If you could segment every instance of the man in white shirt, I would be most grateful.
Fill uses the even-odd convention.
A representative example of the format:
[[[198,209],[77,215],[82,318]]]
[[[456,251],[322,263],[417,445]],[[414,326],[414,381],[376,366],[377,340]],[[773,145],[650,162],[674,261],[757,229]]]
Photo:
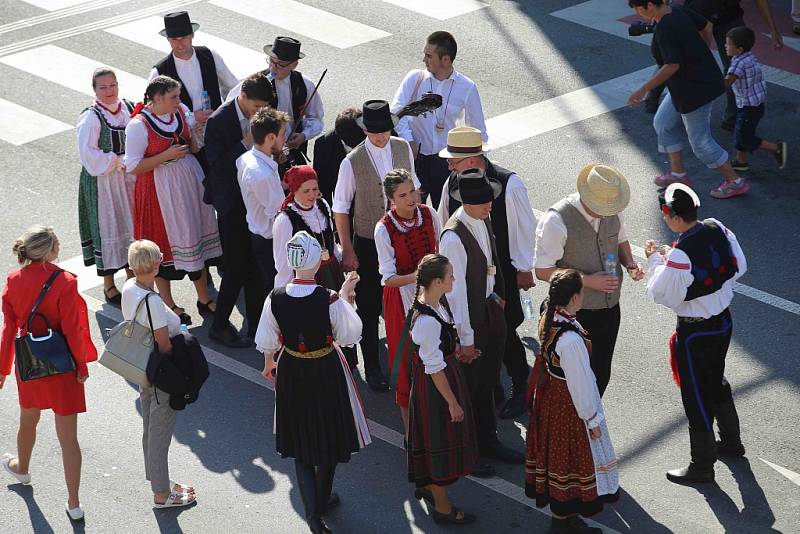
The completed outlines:
[[[449,259],[453,267],[454,285],[448,298],[460,344],[457,358],[462,362],[471,395],[481,460],[476,463],[472,475],[486,477],[494,475],[494,468],[483,459],[490,458],[513,464],[524,463],[524,455],[502,444],[498,439],[493,389],[498,380],[507,331],[503,309],[506,305],[503,273],[500,268],[495,238],[488,220],[493,201],[502,193],[502,185],[496,180],[489,178],[482,169],[468,169],[458,175],[459,187],[450,194],[462,204],[445,224],[440,243],[440,253]]]
[[[439,207],[442,185],[449,174],[446,161],[438,155],[447,145],[447,133],[457,126],[469,126],[479,129],[484,142],[488,140],[480,96],[474,82],[454,69],[453,64],[457,51],[456,41],[450,33],[438,30],[428,36],[423,59],[426,69],[412,69],[405,77],[392,100],[391,109],[394,114],[408,104],[419,100],[426,91],[442,95],[442,106],[435,110],[416,117],[407,116],[402,118],[396,128],[398,135],[410,142],[416,158],[416,167],[422,186],[423,202],[431,195],[434,208]]]
[[[584,291],[583,308],[577,313],[577,319],[590,336],[592,344],[591,366],[597,379],[598,390],[602,396],[610,380],[612,359],[620,323],[619,297],[622,278],[621,264],[636,282],[645,276],[640,267],[634,260],[621,213],[630,201],[630,190],[625,177],[615,169],[601,164],[589,164],[580,171],[577,182],[578,192],[570,195],[552,206],[540,220],[536,229],[535,274],[541,280],[548,281],[557,268],[571,268],[583,273]]]
[[[237,176],[246,210],[246,219],[251,236],[253,253],[262,275],[268,293],[273,287],[276,273],[273,254],[272,229],[275,218],[279,212],[285,196],[278,171],[278,165],[274,158],[282,152],[284,144],[284,135],[288,120],[286,114],[271,108],[262,108],[250,118],[250,127],[254,146],[237,159]]]
[[[159,75],[166,75],[181,82],[181,102],[185,104],[194,115],[198,130],[201,131],[211,113],[221,105],[223,96],[239,81],[226,65],[222,58],[214,51],[204,46],[192,46],[194,33],[199,27],[198,23],[191,22],[187,11],[165,14],[164,19],[165,28],[159,34],[166,37],[173,51],[155,65],[148,77],[149,81]],[[208,169],[204,151],[195,154],[205,172]],[[204,107],[203,98],[205,92],[208,98],[208,108]],[[203,135],[197,135],[197,141],[202,148]]]
[[[272,45],[266,45],[263,49],[266,54],[269,68],[261,73],[271,81],[277,100],[273,107],[287,114],[289,119],[285,133],[285,145],[290,149],[289,160],[299,164],[305,164],[308,160],[306,154],[308,142],[322,133],[324,126],[324,109],[320,94],[316,92],[314,83],[296,70],[300,60],[306,56],[301,51],[301,42],[291,37],[277,36]],[[227,100],[234,98],[240,92],[240,86],[236,86],[228,93]]]
[[[671,363],[675,379],[678,384],[689,425],[691,461],[688,467],[669,471],[666,476],[671,481],[677,483],[710,482],[714,480],[714,464],[718,455],[741,457],[746,453],[740,437],[740,425],[730,386],[724,376],[726,354],[732,335],[732,320],[729,308],[733,295],[733,283],[747,271],[746,259],[735,235],[715,218],[698,222],[699,198],[693,190],[684,184],[671,184],[660,198],[663,218],[668,227],[680,235],[673,246],[657,246],[653,240],[647,240],[645,250],[648,260],[647,298],[674,310],[678,317],[677,329],[670,340]],[[721,440],[715,442],[713,423],[716,418]]]
[[[356,290],[356,302],[364,329],[360,345],[365,364],[365,372],[368,385],[375,391],[389,391],[388,381],[381,369],[378,357],[378,326],[382,303],[382,291],[377,251],[374,239],[375,226],[388,210],[388,204],[382,185],[386,173],[395,168],[401,168],[411,172],[416,188],[420,185],[414,172],[414,163],[411,148],[405,140],[390,135],[398,119],[390,113],[388,102],[381,100],[370,100],[364,103],[361,117],[355,120],[365,132],[367,138],[342,160],[334,194],[333,210],[338,234],[343,250],[342,266],[345,271],[357,271],[360,277]],[[351,212],[353,221],[352,230],[350,220]]]
[[[457,174],[471,168],[482,169],[489,178],[497,180],[502,186],[502,193],[493,201],[491,224],[496,239],[500,266],[505,279],[505,294],[501,296],[506,300],[505,312],[507,333],[503,362],[512,381],[512,395],[503,406],[499,414],[502,419],[511,419],[524,414],[529,370],[525,348],[516,330],[525,320],[518,290],[527,290],[534,286],[533,268],[535,239],[531,238],[538,223],[530,204],[527,188],[517,174],[489,161],[486,155],[487,148],[482,141],[480,130],[469,127],[459,127],[448,132],[448,146],[439,153],[440,157],[445,158],[451,173],[444,185],[438,212],[442,221],[447,221],[460,205],[449,193],[449,189],[458,189]],[[496,399],[500,396],[496,387]],[[499,393],[504,393],[501,385]]]

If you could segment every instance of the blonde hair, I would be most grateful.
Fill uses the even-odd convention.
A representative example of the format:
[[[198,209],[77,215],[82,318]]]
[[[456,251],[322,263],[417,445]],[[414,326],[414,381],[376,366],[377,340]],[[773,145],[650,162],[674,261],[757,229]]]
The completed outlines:
[[[17,257],[17,261],[21,265],[31,262],[43,261],[55,248],[58,243],[58,239],[52,227],[41,225],[36,225],[31,227],[21,236],[15,240],[12,251]]]
[[[160,264],[162,256],[161,252],[157,244],[149,240],[143,239],[134,241],[129,245],[128,252],[128,267],[136,274],[141,274],[150,272],[158,268]]]

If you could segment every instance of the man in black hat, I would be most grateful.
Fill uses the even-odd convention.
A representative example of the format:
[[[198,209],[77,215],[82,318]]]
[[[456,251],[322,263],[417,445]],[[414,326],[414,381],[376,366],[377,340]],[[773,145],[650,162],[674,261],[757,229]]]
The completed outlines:
[[[504,419],[511,419],[524,414],[529,370],[525,348],[517,332],[524,319],[519,290],[527,290],[535,285],[533,273],[535,235],[537,221],[530,204],[527,188],[517,174],[489,161],[486,155],[487,147],[482,141],[480,130],[468,127],[459,127],[448,132],[448,145],[438,154],[447,161],[451,173],[444,186],[438,212],[442,221],[447,221],[461,204],[449,194],[450,189],[458,189],[457,174],[471,168],[482,169],[489,178],[497,180],[502,186],[501,194],[493,201],[490,223],[496,239],[499,263],[505,282],[505,294],[501,296],[506,300],[505,313],[507,333],[503,362],[512,381],[512,395],[501,408],[499,416]],[[503,399],[496,386],[496,399]]]
[[[159,75],[165,75],[181,82],[181,101],[193,114],[198,125],[203,126],[213,111],[221,105],[223,96],[238,83],[238,79],[229,69],[218,53],[206,47],[200,46],[193,46],[192,41],[199,24],[191,21],[188,12],[182,11],[164,15],[165,28],[158,33],[166,37],[173,51],[154,66],[148,78],[149,81]],[[204,151],[194,154],[207,173],[208,167]],[[200,146],[204,145],[202,133],[197,139]]]
[[[524,464],[524,455],[504,445],[498,439],[493,390],[499,373],[507,330],[504,314],[505,298],[504,278],[499,263],[495,237],[488,219],[495,199],[502,193],[502,185],[495,179],[487,177],[483,169],[468,169],[457,175],[458,187],[451,190],[450,195],[462,204],[453,214],[444,227],[440,243],[440,253],[449,259],[453,267],[454,284],[448,299],[461,346],[457,357],[463,364],[471,395],[479,448],[482,459],[475,466],[472,475],[486,477],[495,475],[494,467],[483,460],[489,458],[513,464]]]
[[[645,252],[648,258],[647,298],[674,310],[678,317],[676,330],[670,339],[671,363],[675,380],[680,388],[684,408],[689,424],[691,461],[688,467],[667,472],[666,477],[674,483],[714,482],[714,464],[718,455],[739,457],[746,453],[740,437],[740,425],[730,386],[724,376],[725,360],[732,333],[732,319],[729,306],[733,296],[733,283],[747,271],[746,259],[735,235],[719,221],[712,218],[698,221],[699,198],[693,190],[684,184],[671,184],[660,198],[662,214],[666,225],[679,236],[674,246],[657,246],[653,240],[646,241]],[[721,440],[715,442],[713,423],[716,418]]]
[[[266,294],[263,278],[256,264],[246,218],[246,210],[237,176],[236,159],[253,146],[253,138],[250,127],[250,118],[260,109],[268,106],[274,99],[272,87],[262,75],[251,75],[242,82],[241,92],[235,99],[223,103],[209,118],[206,126],[205,139],[209,169],[207,173],[207,191],[216,211],[223,251],[224,267],[213,323],[209,331],[209,338],[233,348],[249,346],[250,340],[242,338],[230,324],[229,318],[243,288],[248,326],[248,337],[253,338],[260,316]]]
[[[375,226],[388,210],[388,203],[382,185],[385,176],[391,169],[400,168],[409,171],[413,176],[415,187],[419,187],[414,168],[413,156],[409,144],[401,138],[391,136],[391,131],[397,123],[397,118],[390,113],[388,102],[381,100],[370,100],[364,103],[361,116],[355,120],[365,132],[367,138],[349,153],[341,163],[334,195],[333,209],[337,230],[343,250],[342,266],[345,271],[357,270],[360,280],[356,288],[356,303],[363,325],[362,338],[360,344],[365,366],[366,379],[369,386],[375,391],[389,391],[389,384],[381,369],[378,356],[378,325],[382,304],[381,278],[378,267],[378,257],[374,239]],[[353,219],[352,232],[350,221],[351,210]]]
[[[273,107],[288,114],[290,120],[287,126],[285,144],[290,149],[289,160],[299,163],[305,163],[308,159],[306,155],[308,141],[322,133],[324,126],[323,120],[324,110],[320,94],[314,91],[314,83],[296,70],[300,59],[304,58],[305,54],[301,52],[301,42],[291,37],[277,36],[272,45],[266,45],[263,49],[267,56],[269,68],[261,72],[271,81],[277,100]],[[240,88],[236,85],[226,97],[229,101],[238,94]]]

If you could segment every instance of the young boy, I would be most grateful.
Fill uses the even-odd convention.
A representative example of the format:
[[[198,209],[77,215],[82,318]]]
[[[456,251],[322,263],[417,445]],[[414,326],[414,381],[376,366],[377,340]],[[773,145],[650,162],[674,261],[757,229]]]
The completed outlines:
[[[726,53],[733,58],[725,80],[726,88],[732,86],[736,100],[737,110],[734,134],[737,153],[737,158],[730,163],[735,171],[749,171],[746,153],[761,149],[771,152],[777,161],[779,169],[784,169],[787,159],[787,143],[782,141],[775,143],[756,137],[756,128],[764,113],[764,103],[766,96],[766,86],[761,67],[751,50],[755,42],[755,33],[749,28],[742,26],[731,29],[727,34],[725,47]]]

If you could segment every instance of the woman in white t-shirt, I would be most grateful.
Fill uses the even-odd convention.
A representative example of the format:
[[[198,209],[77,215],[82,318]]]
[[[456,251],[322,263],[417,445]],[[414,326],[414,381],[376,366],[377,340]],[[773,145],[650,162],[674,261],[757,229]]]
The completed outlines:
[[[154,507],[161,508],[185,506],[195,502],[194,488],[173,482],[169,478],[168,455],[176,420],[176,411],[169,406],[169,394],[151,385],[146,387],[140,387],[140,394],[143,423],[143,445],[146,477],[154,494]],[[136,240],[128,248],[128,265],[135,275],[123,285],[121,306],[124,319],[129,321],[136,313],[136,322],[149,327],[148,308],[158,350],[163,354],[171,354],[172,348],[170,338],[180,333],[181,324],[179,317],[168,307],[154,289],[155,281],[163,256],[158,246],[150,240]],[[146,305],[135,311],[143,298],[147,298]]]

